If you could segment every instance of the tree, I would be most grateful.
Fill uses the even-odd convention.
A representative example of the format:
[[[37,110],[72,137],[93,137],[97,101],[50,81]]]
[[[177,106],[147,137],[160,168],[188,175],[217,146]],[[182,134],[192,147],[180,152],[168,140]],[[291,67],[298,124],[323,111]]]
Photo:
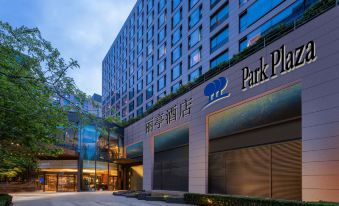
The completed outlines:
[[[24,171],[28,168],[35,167],[39,156],[43,155],[52,156],[63,152],[55,145],[60,139],[54,138],[70,125],[67,116],[67,110],[71,109],[80,113],[80,105],[71,104],[65,109],[59,104],[53,103],[53,98],[62,98],[67,99],[66,94],[75,95],[81,104],[86,99],[86,95],[77,88],[73,79],[67,76],[67,71],[71,69],[79,68],[78,63],[72,59],[68,61],[62,58],[58,50],[52,47],[51,43],[42,38],[40,31],[36,28],[32,29],[25,27],[13,28],[8,24],[0,21],[0,177],[13,177]]]

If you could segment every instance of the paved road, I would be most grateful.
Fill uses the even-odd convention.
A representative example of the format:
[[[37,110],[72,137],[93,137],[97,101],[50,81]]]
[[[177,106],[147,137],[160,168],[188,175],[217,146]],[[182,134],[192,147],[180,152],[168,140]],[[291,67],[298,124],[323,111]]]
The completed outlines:
[[[170,204],[162,202],[149,202],[142,200],[138,200],[133,198],[117,197],[113,196],[111,192],[92,192],[70,193],[44,193],[36,192],[34,193],[20,193],[12,194],[14,201],[14,206],[184,206],[184,204]]]

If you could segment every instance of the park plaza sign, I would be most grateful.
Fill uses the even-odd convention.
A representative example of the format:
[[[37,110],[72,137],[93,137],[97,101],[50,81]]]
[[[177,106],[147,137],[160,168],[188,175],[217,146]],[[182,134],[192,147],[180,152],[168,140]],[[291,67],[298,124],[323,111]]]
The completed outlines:
[[[277,77],[288,73],[313,62],[317,60],[316,50],[316,46],[314,41],[310,41],[305,45],[300,46],[291,51],[286,52],[286,47],[287,46],[283,45],[278,49],[274,51],[270,54],[271,58],[271,65],[265,63],[265,58],[263,57],[260,58],[260,66],[252,70],[248,67],[244,67],[242,70],[242,90],[244,91],[248,89],[248,88],[252,88]]]
[[[286,74],[306,65],[316,61],[317,57],[316,52],[316,46],[314,41],[310,41],[305,45],[300,46],[291,51],[286,52],[286,46],[282,45],[279,49],[275,50],[270,54],[271,60],[271,65],[267,64],[264,57],[260,57],[260,66],[254,69],[250,69],[249,67],[244,67],[242,70],[242,90],[245,91],[249,88],[252,88],[268,81],[282,75]],[[227,92],[226,90],[228,83],[228,79],[225,77],[220,77],[206,85],[204,91],[204,95],[208,97],[208,103],[202,107],[202,111],[214,103],[222,99],[224,99],[230,96],[230,92]]]

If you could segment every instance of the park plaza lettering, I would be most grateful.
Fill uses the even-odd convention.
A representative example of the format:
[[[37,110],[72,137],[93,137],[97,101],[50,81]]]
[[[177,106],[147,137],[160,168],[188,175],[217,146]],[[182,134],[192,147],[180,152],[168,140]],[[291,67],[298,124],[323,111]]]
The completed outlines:
[[[292,71],[305,65],[313,62],[317,59],[316,50],[316,46],[314,41],[310,41],[305,45],[298,47],[292,51],[286,52],[286,46],[282,45],[280,49],[273,51],[270,56],[272,61],[271,66],[265,63],[265,58],[263,57],[260,58],[260,66],[252,71],[249,67],[244,67],[242,70],[242,90],[246,90],[253,87],[282,75]]]

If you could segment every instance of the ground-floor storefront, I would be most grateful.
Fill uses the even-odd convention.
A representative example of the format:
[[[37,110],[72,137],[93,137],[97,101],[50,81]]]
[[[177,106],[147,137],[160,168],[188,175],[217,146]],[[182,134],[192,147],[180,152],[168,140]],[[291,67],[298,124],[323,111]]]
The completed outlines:
[[[118,165],[111,163],[98,161],[88,160],[83,160],[81,165],[78,160],[41,160],[39,163],[38,181],[37,188],[38,190],[56,192],[63,192],[86,191],[95,191],[100,190],[104,191],[108,190],[113,191],[121,188],[121,178],[118,174]]]
[[[125,128],[124,133],[127,157],[137,148],[141,151],[143,170],[143,190],[160,190],[183,191],[198,193],[215,193],[311,201],[339,201],[339,109],[339,75],[338,64],[339,44],[338,7],[330,11],[273,43],[234,66],[203,83],[189,92],[177,98],[135,123]]]

